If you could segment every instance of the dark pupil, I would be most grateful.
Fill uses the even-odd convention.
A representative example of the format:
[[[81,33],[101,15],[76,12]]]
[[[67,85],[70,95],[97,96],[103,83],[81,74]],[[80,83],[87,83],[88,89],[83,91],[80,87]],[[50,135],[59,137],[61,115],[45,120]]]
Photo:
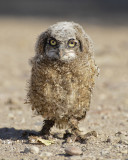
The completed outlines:
[[[73,41],[70,43],[73,44]]]

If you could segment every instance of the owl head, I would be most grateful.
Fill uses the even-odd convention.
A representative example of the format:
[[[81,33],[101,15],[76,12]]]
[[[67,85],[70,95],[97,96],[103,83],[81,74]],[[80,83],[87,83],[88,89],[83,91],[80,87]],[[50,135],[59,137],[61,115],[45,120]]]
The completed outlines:
[[[93,53],[93,47],[92,42],[90,38],[85,32],[82,27],[78,24],[73,22],[60,22],[51,26],[44,32],[39,36],[36,46],[36,55],[41,55],[43,58],[52,60],[57,61],[63,61],[68,62],[73,60],[77,58],[82,55],[87,56],[91,56]]]

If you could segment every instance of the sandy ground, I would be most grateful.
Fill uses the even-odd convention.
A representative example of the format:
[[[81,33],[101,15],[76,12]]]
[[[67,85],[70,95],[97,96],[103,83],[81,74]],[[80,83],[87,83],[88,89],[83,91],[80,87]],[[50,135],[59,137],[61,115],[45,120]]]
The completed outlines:
[[[28,59],[34,55],[34,46],[38,35],[51,24],[56,22],[54,20],[50,21],[46,20],[14,19],[6,19],[0,18],[0,159],[11,160],[20,160],[22,159],[27,160],[38,159],[36,160],[45,159],[77,159],[81,160],[83,159],[88,160],[103,159],[119,159],[124,160],[128,159],[128,37],[128,28],[124,26],[110,26],[112,25],[105,26],[91,25],[82,23],[87,32],[92,38],[95,43],[95,48],[96,52],[95,54],[96,62],[100,68],[100,76],[96,81],[96,85],[93,96],[90,110],[87,115],[87,117],[80,125],[81,129],[86,133],[93,130],[97,132],[98,137],[90,137],[85,144],[73,143],[70,144],[64,143],[62,139],[56,139],[56,143],[49,146],[30,144],[24,135],[24,133],[32,131],[32,132],[40,130],[42,125],[42,118],[33,114],[30,107],[24,103],[26,96],[27,81],[28,81],[30,74],[30,67],[28,64]],[[64,151],[67,146],[78,146],[83,151],[83,155],[77,156],[67,156]],[[39,153],[28,152],[24,149],[26,148],[30,149],[33,145],[39,148]],[[52,156],[44,156],[43,152],[48,152],[52,154]],[[61,130],[53,128],[52,132],[57,132],[61,133]]]

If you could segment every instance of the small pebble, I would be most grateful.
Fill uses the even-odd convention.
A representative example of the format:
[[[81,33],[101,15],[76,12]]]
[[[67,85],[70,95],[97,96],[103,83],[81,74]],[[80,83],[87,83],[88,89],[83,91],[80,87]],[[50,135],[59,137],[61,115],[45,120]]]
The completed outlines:
[[[81,155],[82,153],[81,149],[80,149],[77,147],[67,147],[65,150],[66,154],[73,156],[74,155]]]
[[[107,138],[106,142],[109,143],[111,142],[111,139],[109,138]]]
[[[53,154],[50,152],[42,152],[40,155],[41,158],[47,157],[51,157]]]
[[[115,132],[115,136],[120,136],[122,134],[119,130],[116,134]]]
[[[10,119],[14,119],[14,115],[11,113],[9,113],[8,116]]]
[[[109,150],[103,149],[101,152],[102,157],[103,156],[108,154],[109,152]]]
[[[121,153],[126,154],[128,154],[128,150],[122,150]]]
[[[39,153],[39,148],[35,146],[32,146],[30,149],[32,153],[37,154]]]
[[[11,144],[13,143],[9,140],[7,140],[7,144]]]
[[[27,153],[31,152],[31,149],[26,147],[23,152],[23,153]]]
[[[21,123],[22,124],[26,123],[25,122],[25,118],[22,118]]]
[[[10,97],[5,103],[5,104],[9,104],[10,105],[14,104],[14,102]]]

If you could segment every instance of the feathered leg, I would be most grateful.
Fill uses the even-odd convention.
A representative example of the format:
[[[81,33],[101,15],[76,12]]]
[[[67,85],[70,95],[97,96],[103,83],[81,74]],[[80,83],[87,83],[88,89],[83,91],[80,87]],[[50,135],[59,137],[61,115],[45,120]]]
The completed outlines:
[[[47,137],[50,135],[50,129],[54,126],[55,122],[52,120],[44,120],[44,125],[41,130],[40,133],[40,135]]]
[[[67,131],[65,135],[64,134],[64,138],[65,138],[67,142],[78,141],[81,143],[86,143],[86,142],[88,138],[88,137],[92,136],[97,137],[97,135],[95,131],[92,131],[85,134],[81,134],[83,133],[79,130],[78,123],[79,123],[78,119],[70,119],[69,122],[69,126],[71,130],[71,133]]]
[[[64,135],[64,140],[65,138],[67,142],[77,141],[78,137],[81,135],[81,131],[79,130],[78,123],[79,123],[78,120],[74,119],[70,119],[69,122],[69,128],[71,131],[70,133],[69,130],[66,130],[66,133]]]

